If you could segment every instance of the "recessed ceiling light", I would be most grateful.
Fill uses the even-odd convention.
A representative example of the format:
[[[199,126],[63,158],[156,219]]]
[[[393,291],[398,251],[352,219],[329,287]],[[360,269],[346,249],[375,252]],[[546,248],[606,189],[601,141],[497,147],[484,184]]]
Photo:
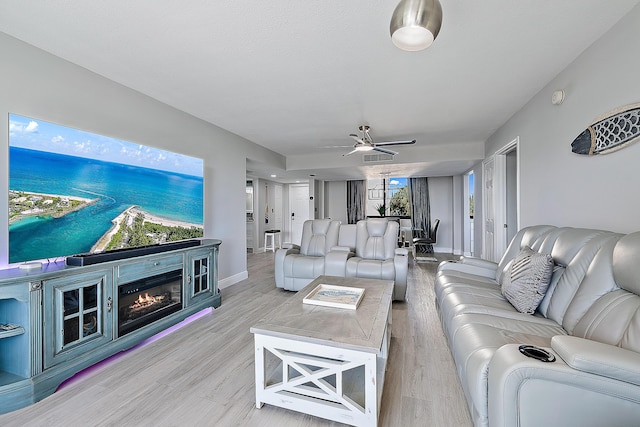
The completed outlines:
[[[278,177],[276,176],[278,175],[274,174],[269,175],[273,178]]]

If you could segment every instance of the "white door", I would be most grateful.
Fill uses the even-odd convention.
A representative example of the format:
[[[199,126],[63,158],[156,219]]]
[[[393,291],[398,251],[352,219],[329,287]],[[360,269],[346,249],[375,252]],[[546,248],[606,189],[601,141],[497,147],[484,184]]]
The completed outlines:
[[[495,234],[495,214],[494,191],[495,159],[496,158],[492,157],[483,162],[483,236],[483,258],[492,261],[496,261],[494,232]]]
[[[507,243],[506,235],[507,231],[506,212],[506,156],[503,154],[497,154],[494,156],[493,179],[493,192],[492,190],[493,206],[494,232],[493,231],[494,247],[494,256],[493,261],[498,262],[506,251]]]
[[[483,180],[484,184],[483,199],[484,236],[483,246],[484,258],[498,262],[506,250],[510,240],[519,227],[519,194],[518,149],[519,139],[516,138],[483,163]]]
[[[289,185],[289,207],[290,217],[289,221],[290,239],[286,239],[295,244],[300,244],[301,242],[303,222],[309,218],[309,187],[306,183],[305,185]]]
[[[514,149],[506,153],[505,157],[506,161],[506,180],[505,184],[506,196],[505,206],[506,210],[506,222],[507,226],[505,236],[505,249],[518,231],[518,208],[517,204],[518,196],[518,165],[517,148]]]

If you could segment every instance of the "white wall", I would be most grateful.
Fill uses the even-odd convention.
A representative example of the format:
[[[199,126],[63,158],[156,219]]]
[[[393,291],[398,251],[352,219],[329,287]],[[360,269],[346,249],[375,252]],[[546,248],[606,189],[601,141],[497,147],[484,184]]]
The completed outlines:
[[[204,159],[205,237],[222,239],[223,243],[220,250],[219,275],[221,282],[234,282],[246,277],[245,224],[245,200],[246,158],[251,157],[284,169],[285,159],[279,155],[229,132],[180,111],[6,35],[0,32],[0,51],[3,57],[0,71],[0,192],[6,197],[0,197],[0,224],[8,224],[8,204],[6,196],[8,187],[8,114],[13,113],[116,138],[186,154]],[[0,226],[0,261],[7,259],[8,229]]]
[[[465,207],[464,198],[464,175],[457,175],[452,177],[452,249],[450,252],[456,255],[462,255],[464,251],[464,222],[467,217],[464,207]]]
[[[346,181],[326,181],[324,188],[324,217],[340,221],[344,224],[348,224],[347,217],[347,186]]]
[[[591,157],[571,153],[570,144],[597,116],[621,106],[640,102],[640,57],[637,42],[640,38],[640,6],[637,6],[605,35],[586,50],[518,112],[487,141],[486,152],[489,156],[516,137],[520,136],[521,164],[521,225],[546,224],[604,229],[620,232],[640,231],[638,216],[640,210],[640,199],[637,195],[640,178],[637,167],[640,163],[640,143],[610,154]],[[551,105],[551,95],[555,89],[565,89],[566,97],[564,103],[558,106]],[[476,192],[476,202],[482,197]]]
[[[437,241],[433,251],[437,252],[452,253],[454,246],[454,228],[453,197],[454,193],[453,188],[453,177],[429,177],[428,181],[430,205],[430,214],[432,223],[436,219],[440,219],[440,223],[437,235]]]

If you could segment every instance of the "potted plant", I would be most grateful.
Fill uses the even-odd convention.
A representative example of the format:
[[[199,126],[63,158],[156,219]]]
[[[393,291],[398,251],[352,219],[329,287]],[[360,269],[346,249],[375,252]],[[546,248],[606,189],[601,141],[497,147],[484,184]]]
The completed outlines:
[[[375,208],[378,212],[381,217],[384,217],[385,215],[385,208],[384,204],[378,204]]]

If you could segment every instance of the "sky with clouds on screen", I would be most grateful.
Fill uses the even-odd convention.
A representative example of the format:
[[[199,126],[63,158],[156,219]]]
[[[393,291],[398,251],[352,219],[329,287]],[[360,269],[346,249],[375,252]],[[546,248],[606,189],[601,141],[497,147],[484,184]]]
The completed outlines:
[[[11,114],[9,122],[9,141],[12,146],[67,155],[154,169],[202,177],[204,160],[143,145],[120,140],[17,115]]]

